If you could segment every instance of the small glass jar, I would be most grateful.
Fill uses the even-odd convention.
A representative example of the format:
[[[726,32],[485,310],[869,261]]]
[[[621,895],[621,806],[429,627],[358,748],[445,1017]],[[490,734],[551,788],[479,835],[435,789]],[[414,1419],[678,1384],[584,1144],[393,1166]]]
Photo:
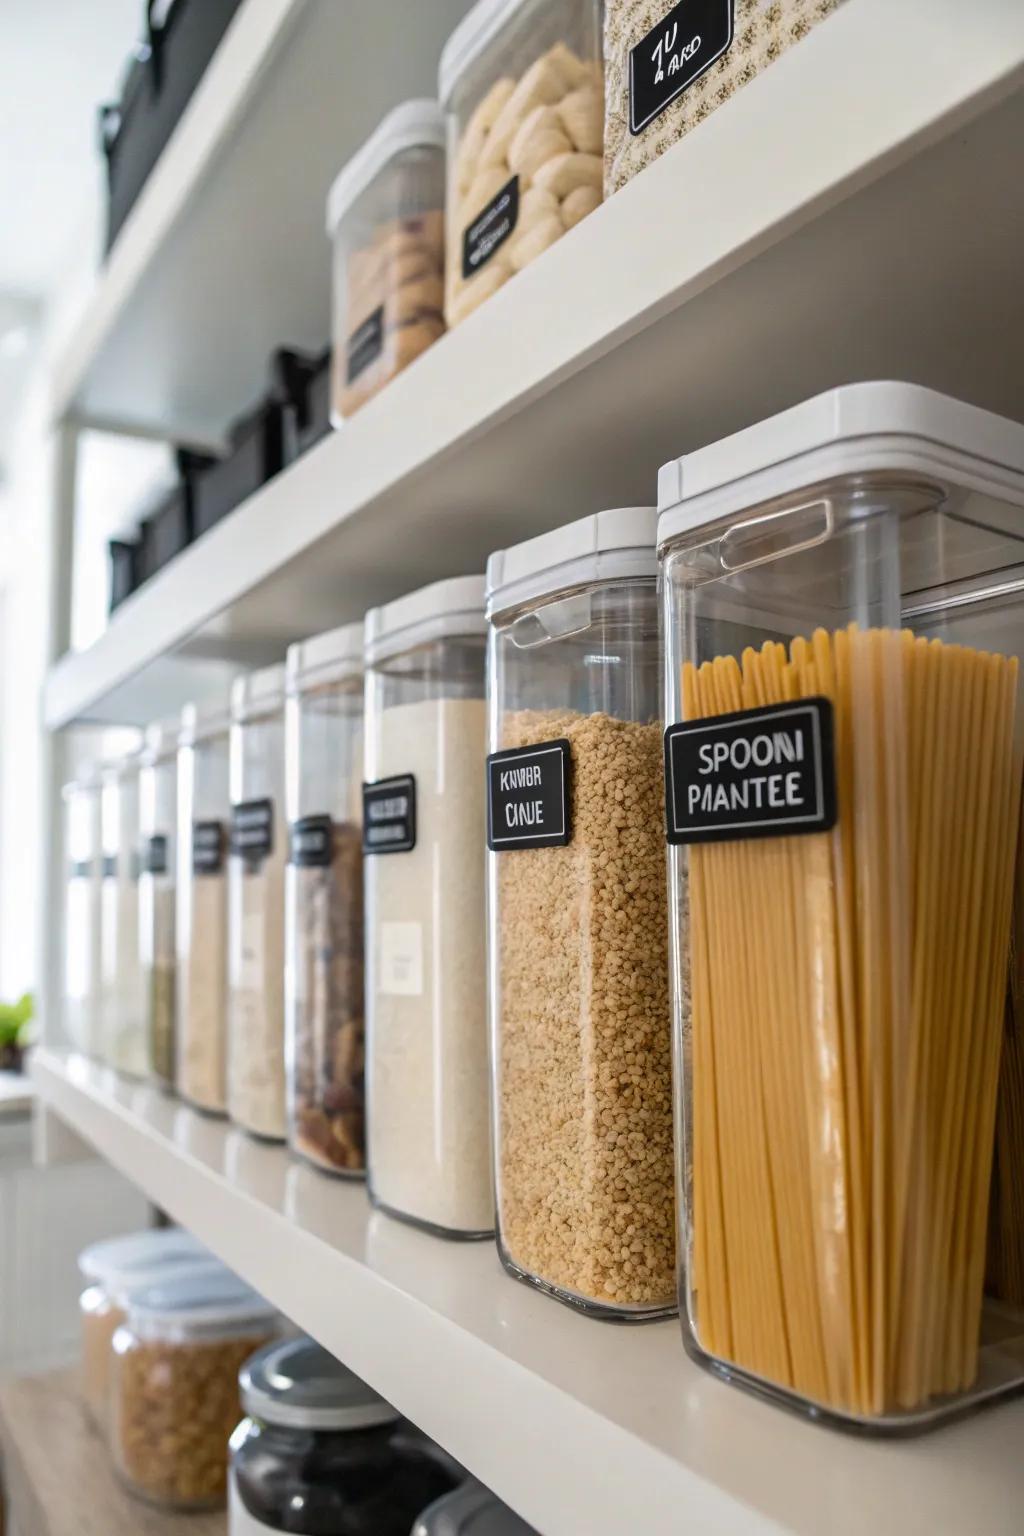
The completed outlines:
[[[100,985],[102,958],[100,924],[102,868],[99,776],[95,768],[87,764],[63,790],[65,813],[65,851],[67,870],[65,913],[63,1028],[72,1047],[95,1058],[102,1053],[100,998]]]
[[[509,1272],[594,1315],[639,1321],[675,1310],[675,1239],[670,1017],[668,983],[655,511],[652,507],[607,510],[491,557],[488,567],[489,662],[488,861],[490,988],[499,1253]]]
[[[362,1177],[365,1169],[365,1149],[362,801],[363,705],[362,623],[355,623],[290,648],[287,657],[286,752],[286,801],[289,829],[289,861],[286,873],[286,1055],[288,1078],[289,1140],[292,1149],[326,1171]]]
[[[446,1236],[487,1237],[494,1228],[487,1073],[484,869],[485,635],[482,577],[465,577],[440,582],[366,615],[366,742],[363,822],[367,944],[368,1181],[371,1198],[380,1208]]]
[[[177,769],[176,992],[176,1085],[178,1094],[199,1110],[214,1114],[226,1114],[227,960],[227,856],[230,803],[229,778],[229,712],[227,702],[187,706],[182,715]]]
[[[144,988],[148,1006],[147,1017],[149,1065],[151,1076],[168,1090],[175,1087],[176,875],[177,769],[177,730],[160,724],[148,728],[140,773],[141,867],[139,881],[140,948]]]
[[[1024,1386],[1024,1313],[984,1303],[996,1098],[1004,1029],[1024,731],[1018,660],[1024,649],[1024,427],[915,386],[874,382],[839,388],[662,468],[658,543],[663,563],[672,966],[680,1139],[677,1167],[684,1341],[692,1356],[731,1380],[838,1425],[898,1433],[923,1427]]]
[[[496,6],[492,0],[478,0],[447,41],[440,59],[439,97],[448,119],[447,270],[446,317],[449,328],[456,325],[590,213],[602,200],[603,79],[600,0],[517,0]]]
[[[239,1383],[245,1417],[231,1438],[229,1536],[253,1536],[259,1532],[289,1532],[301,1536],[408,1536],[413,1520],[425,1504],[452,1487],[453,1476],[445,1458],[403,1424],[397,1411],[313,1340],[301,1337],[270,1345],[242,1368]]]
[[[101,1032],[104,1060],[115,1070],[140,1079],[147,1075],[148,1061],[145,994],[139,942],[140,805],[139,796],[140,752],[134,752],[103,769],[101,799],[102,852],[101,915]]]
[[[348,418],[444,333],[444,120],[436,101],[415,99],[394,108],[336,178],[327,202],[327,232],[333,243],[333,308],[332,417],[336,425]]]
[[[460,1487],[445,1495],[424,1510],[412,1528],[411,1536],[538,1536],[537,1532],[481,1484],[468,1478]]]
[[[245,1360],[277,1335],[281,1324],[275,1309],[230,1273],[223,1271],[185,1276],[131,1295],[126,1321],[113,1337],[110,1406],[111,1448],[115,1469],[129,1490],[152,1503],[176,1510],[221,1508],[227,1495],[228,1444],[239,1417],[238,1374]]]
[[[273,666],[237,679],[233,686],[230,749],[231,822],[228,889],[228,984],[227,1095],[229,1117],[244,1130],[268,1139],[285,1141],[287,1132],[284,1038],[284,891],[287,850],[284,793],[284,666]]]

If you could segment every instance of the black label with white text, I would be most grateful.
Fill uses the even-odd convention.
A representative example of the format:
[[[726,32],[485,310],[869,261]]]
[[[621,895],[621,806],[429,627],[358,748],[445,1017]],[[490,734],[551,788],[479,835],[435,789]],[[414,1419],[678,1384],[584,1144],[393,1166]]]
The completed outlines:
[[[680,0],[629,53],[629,125],[631,134],[638,135],[674,100],[730,48],[734,33],[734,0]]]
[[[168,865],[168,839],[166,835],[155,835],[145,840],[143,847],[143,870],[147,873],[154,875],[162,875],[167,873]]]
[[[273,803],[269,798],[236,804],[232,808],[231,833],[231,854],[244,858],[249,865],[258,865],[269,855],[273,847],[274,821]]]
[[[74,860],[70,862],[68,874],[70,879],[82,879],[91,877],[93,867],[92,861],[88,859],[82,860]]]
[[[832,704],[828,699],[816,697],[671,725],[665,732],[667,835],[669,843],[688,844],[823,832],[834,826],[837,814],[834,761]]]
[[[462,279],[467,280],[480,270],[514,231],[518,222],[519,204],[519,178],[515,174],[476,216],[463,232]]]
[[[192,832],[192,858],[193,874],[198,875],[219,874],[223,868],[226,844],[225,831],[222,822],[213,820],[194,822]]]
[[[382,353],[384,334],[384,306],[379,306],[348,337],[346,355],[346,383],[351,386],[357,378]]]
[[[525,747],[503,750],[487,758],[487,842],[490,849],[500,851],[566,846],[571,840],[569,785],[571,750],[568,740],[561,739]]]
[[[105,880],[108,879],[116,879],[118,872],[118,862],[117,855],[107,854],[103,856],[101,864],[101,878]]]
[[[369,855],[412,851],[416,842],[416,785],[413,775],[404,775],[363,785],[363,853]]]
[[[297,867],[327,867],[331,865],[333,849],[333,824],[329,815],[312,815],[298,819],[290,825],[290,862]]]

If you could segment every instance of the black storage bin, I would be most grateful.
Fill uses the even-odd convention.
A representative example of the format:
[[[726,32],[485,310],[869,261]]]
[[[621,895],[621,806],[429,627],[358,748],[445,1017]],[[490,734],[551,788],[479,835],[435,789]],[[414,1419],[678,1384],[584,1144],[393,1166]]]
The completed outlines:
[[[138,566],[139,546],[137,542],[117,539],[108,542],[111,575],[109,610],[112,614],[118,606],[134,591],[138,583]]]
[[[287,413],[285,441],[285,462],[290,463],[302,455],[331,430],[330,409],[330,374],[331,350],[328,346],[310,365],[297,400]]]
[[[139,550],[139,582],[144,582],[164,567],[192,541],[192,522],[187,484],[183,479],[163,499],[155,511],[143,522]]]

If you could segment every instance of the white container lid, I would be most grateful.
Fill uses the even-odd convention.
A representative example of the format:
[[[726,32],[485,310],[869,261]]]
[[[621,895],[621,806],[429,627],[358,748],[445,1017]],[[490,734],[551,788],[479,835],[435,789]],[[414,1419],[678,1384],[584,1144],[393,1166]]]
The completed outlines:
[[[326,232],[333,237],[341,220],[356,200],[388,162],[406,150],[419,147],[431,147],[444,151],[446,139],[444,118],[439,103],[434,99],[419,98],[404,102],[387,114],[376,129],[336,176],[328,195],[326,207]]]
[[[537,1536],[536,1531],[505,1505],[485,1487],[471,1478],[453,1491],[443,1496],[425,1509],[415,1523],[411,1536]]]
[[[390,603],[370,610],[365,617],[364,642],[365,665],[373,665],[423,642],[448,636],[470,636],[487,633],[484,611],[484,576],[464,576],[438,581]]]
[[[231,720],[231,699],[226,695],[221,699],[210,700],[203,703],[191,703],[184,706],[180,720],[179,745],[186,746],[192,745],[197,741],[227,730]]]
[[[439,99],[442,107],[447,108],[452,91],[457,81],[522,7],[526,0],[479,0],[450,35],[441,53],[439,65]]]
[[[238,1373],[242,1406],[247,1414],[277,1426],[314,1430],[352,1431],[398,1422],[400,1415],[398,1411],[337,1359],[307,1336],[273,1343],[250,1358]]]
[[[272,1321],[277,1315],[276,1308],[232,1272],[222,1266],[217,1270],[187,1273],[132,1293],[128,1302],[130,1317],[159,1325],[211,1326],[220,1324],[232,1326]]]
[[[91,761],[80,763],[74,777],[63,785],[61,790],[62,796],[66,798],[74,793],[98,788],[100,781],[100,765]]]
[[[174,755],[177,746],[179,722],[175,719],[152,723],[146,727],[142,757],[143,765],[151,766]]]
[[[1024,504],[1024,426],[925,388],[904,383],[872,382],[841,386],[663,466],[659,474],[659,548],[672,539],[735,512],[840,476],[886,472],[913,475],[946,487],[958,486]]]
[[[217,1262],[209,1250],[184,1229],[176,1227],[150,1229],[93,1243],[79,1254],[78,1267],[84,1278],[104,1284],[112,1279],[156,1269],[165,1264],[200,1258]]]
[[[657,510],[652,507],[627,507],[604,510],[489,556],[486,577],[486,613],[489,620],[527,600],[604,580],[657,576],[657,553],[656,548]]]
[[[241,675],[231,685],[231,719],[235,722],[242,722],[267,716],[282,708],[285,688],[285,667],[282,663]]]
[[[328,671],[333,675],[341,676],[362,674],[363,663],[364,621],[357,621],[289,646],[286,657],[286,686],[289,693],[297,692],[306,678]]]

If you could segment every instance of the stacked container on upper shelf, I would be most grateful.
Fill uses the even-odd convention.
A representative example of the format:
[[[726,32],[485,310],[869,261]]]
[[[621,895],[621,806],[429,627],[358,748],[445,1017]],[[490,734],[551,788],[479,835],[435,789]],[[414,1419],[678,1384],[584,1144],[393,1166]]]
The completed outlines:
[[[653,507],[604,511],[490,557],[487,575],[489,736],[487,825],[490,991],[499,1251],[510,1272],[593,1314],[636,1319],[663,1316],[675,1306],[675,1229],[655,518]]]
[[[147,1011],[149,1072],[163,1086],[172,1090],[175,1083],[175,853],[177,810],[177,722],[172,725],[151,725],[147,731],[140,775],[140,827],[141,833],[139,895],[140,952]]]
[[[84,765],[63,791],[65,811],[65,854],[67,865],[65,916],[63,1026],[69,1042],[76,1049],[96,1058],[102,1055],[100,992],[102,949],[100,916],[102,872],[101,837],[101,789],[99,773],[93,765]]]
[[[366,734],[363,836],[366,919],[368,1176],[371,1199],[384,1209],[449,1237],[486,1237],[494,1230],[487,1078],[482,766],[486,736],[483,578],[461,577],[436,583],[366,615]]]
[[[1022,909],[1019,819],[1023,725],[1018,667],[1024,641],[1024,427],[915,386],[881,383],[842,387],[663,467],[658,488],[667,654],[665,703],[675,1027],[681,1136],[678,1176],[684,1340],[696,1358],[812,1414],[876,1429],[907,1430],[1023,1385],[1024,1313],[983,1306],[990,1187],[997,1127],[1001,1178],[1023,1191],[1024,1139],[1000,1104],[1000,1051],[1020,1038],[1010,957],[1011,913]]]
[[[139,940],[140,809],[139,788],[141,751],[132,751],[104,768],[102,775],[101,810],[102,863],[101,882],[101,948],[100,1031],[105,1062],[118,1071],[140,1078],[147,1076],[148,1056],[145,997]]]
[[[336,177],[327,201],[327,232],[333,243],[333,357],[332,414],[337,424],[348,418],[444,333],[444,121],[436,101],[411,100],[394,109]]]
[[[479,0],[448,40],[440,60],[439,95],[448,120],[448,183],[446,229],[446,319],[453,327],[601,203],[602,193],[603,81],[599,0]]]
[[[318,1166],[335,1173],[362,1176],[365,1167],[364,1134],[363,875],[362,862],[363,624],[358,622],[290,647],[287,656],[286,750],[286,801],[290,849],[286,880],[286,1057],[288,1070],[289,1140],[292,1148]]]

